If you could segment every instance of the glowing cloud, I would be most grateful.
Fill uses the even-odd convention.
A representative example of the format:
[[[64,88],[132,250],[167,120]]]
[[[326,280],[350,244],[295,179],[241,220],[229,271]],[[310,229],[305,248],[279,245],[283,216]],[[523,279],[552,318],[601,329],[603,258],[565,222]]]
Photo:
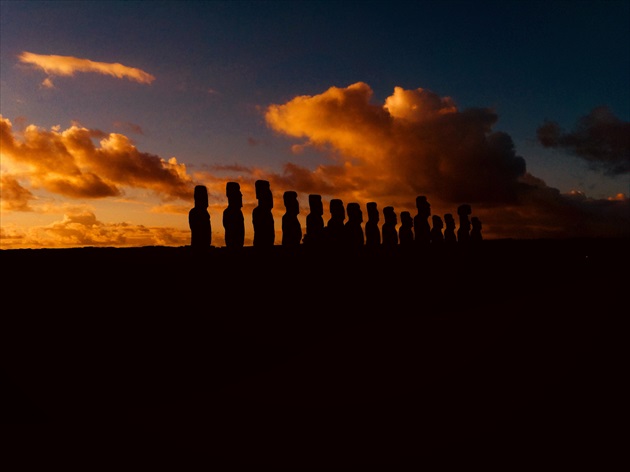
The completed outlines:
[[[405,90],[401,87],[394,87],[394,94],[386,99],[384,107],[392,117],[404,119],[415,122],[420,122],[434,119],[439,116],[451,113],[456,113],[457,109],[453,101],[450,97],[440,97],[436,94],[425,89],[419,88],[415,90]]]
[[[356,195],[371,198],[404,192],[411,195],[425,194],[449,203],[503,203],[515,201],[520,178],[525,172],[525,160],[515,154],[513,143],[509,135],[491,130],[498,117],[491,109],[457,110],[452,100],[423,89],[405,90],[396,86],[393,95],[387,98],[383,106],[370,103],[372,91],[367,84],[360,82],[345,88],[332,87],[320,95],[297,97],[283,105],[271,105],[266,112],[266,120],[271,128],[285,135],[307,139],[307,144],[333,150],[341,167],[333,170],[330,177],[347,183],[355,182],[357,191],[362,188],[369,189],[370,195]]]
[[[29,202],[35,198],[33,194],[19,183],[17,179],[10,175],[2,175],[0,178],[0,208],[4,211],[31,211]]]
[[[0,240],[4,249],[27,247],[33,248],[103,246],[121,247],[130,246],[136,247],[143,246],[182,246],[188,244],[190,236],[189,231],[176,228],[160,227],[150,227],[125,223],[106,223],[98,220],[93,212],[89,211],[66,213],[62,220],[43,226],[36,226],[25,229],[9,226],[0,228]]]
[[[181,199],[189,200],[194,186],[191,177],[187,175],[185,164],[179,164],[175,158],[166,160],[152,154],[141,152],[123,134],[107,133],[74,125],[63,131],[55,127],[48,131],[29,124],[21,135],[14,134],[11,122],[0,115],[0,140],[3,156],[20,169],[21,180],[28,182],[30,186],[72,198],[99,198],[123,195],[124,188],[139,188],[151,190],[163,200]],[[5,180],[8,198],[13,196],[23,202],[26,195],[13,180]]]
[[[121,79],[125,78],[139,83],[150,84],[155,80],[154,76],[140,69],[123,65],[119,63],[112,63],[98,62],[86,59],[69,56],[51,55],[42,55],[24,51],[18,57],[20,62],[32,65],[41,69],[49,75],[64,76],[72,76],[77,72],[89,72],[112,76]],[[43,85],[48,88],[54,87],[50,77],[44,80]]]

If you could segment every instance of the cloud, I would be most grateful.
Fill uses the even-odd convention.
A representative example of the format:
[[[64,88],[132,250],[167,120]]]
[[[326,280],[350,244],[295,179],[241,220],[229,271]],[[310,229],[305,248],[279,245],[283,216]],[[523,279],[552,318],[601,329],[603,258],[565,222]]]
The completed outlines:
[[[3,249],[27,248],[74,247],[101,246],[101,247],[182,246],[189,244],[190,235],[189,231],[176,228],[160,227],[150,227],[125,223],[105,223],[98,220],[93,212],[86,211],[65,214],[62,220],[54,222],[48,225],[32,227],[25,229],[9,225],[0,228],[0,239]]]
[[[580,118],[571,132],[565,132],[556,122],[548,121],[539,127],[537,131],[538,140],[545,147],[562,149],[585,160],[593,170],[600,170],[609,175],[621,175],[630,173],[630,122],[623,121],[614,115],[609,108],[603,106],[594,108],[591,112]]]
[[[137,124],[129,122],[117,121],[113,123],[113,126],[118,129],[126,130],[129,132],[140,135],[145,135],[145,133],[141,126]]]
[[[194,185],[191,177],[187,175],[185,164],[179,164],[175,158],[167,160],[151,154],[139,151],[125,135],[89,129],[75,124],[64,131],[55,126],[49,131],[30,124],[20,133],[14,132],[11,122],[0,115],[0,140],[3,158],[10,160],[15,167],[21,169],[20,180],[28,183],[29,187],[42,189],[55,194],[77,199],[82,198],[86,199],[103,198],[123,195],[126,188],[148,189],[163,200],[190,199]],[[24,198],[24,194],[16,190],[7,193],[8,197]]]
[[[44,81],[42,85],[47,88],[53,88],[53,83],[49,76],[72,76],[77,72],[89,72],[112,76],[121,79],[125,78],[143,84],[150,84],[155,80],[154,76],[140,69],[123,65],[119,63],[112,63],[98,62],[86,59],[69,56],[51,55],[42,55],[24,51],[18,57],[19,61],[23,63],[30,64],[41,69],[49,75]]]
[[[332,87],[320,95],[297,97],[283,105],[272,105],[267,109],[265,117],[271,128],[285,135],[306,139],[306,144],[334,151],[339,167],[320,170],[332,181],[341,179],[344,186],[354,183],[357,197],[374,198],[404,191],[411,195],[430,194],[447,203],[469,202],[502,203],[514,201],[520,185],[519,178],[525,173],[525,160],[516,154],[510,135],[490,130],[498,118],[491,109],[457,110],[452,100],[423,89],[407,90],[397,87],[383,105],[371,104],[372,91],[366,83],[357,83],[345,88]],[[370,196],[360,190],[369,188]]]
[[[294,163],[287,163],[282,174],[266,176],[276,188],[295,190],[302,194],[318,193],[328,198],[341,198],[345,203],[355,201],[364,204],[368,201],[378,201],[381,207],[392,204],[398,212],[405,210],[415,213],[415,196],[425,194],[431,203],[433,214],[455,213],[460,203],[471,203],[474,215],[483,220],[485,236],[520,238],[591,236],[629,236],[630,217],[628,198],[624,196],[609,200],[576,199],[573,195],[564,195],[527,171],[524,158],[517,155],[512,139],[507,133],[493,131],[499,116],[490,108],[458,109],[451,97],[442,97],[426,89],[406,90],[398,86],[382,105],[372,103],[372,90],[367,84],[359,82],[344,88],[332,87],[320,94],[298,96],[283,104],[272,104],[265,111],[266,122],[276,133],[301,141],[291,149],[319,149],[329,160],[312,170]]]
[[[35,197],[31,191],[21,185],[17,179],[11,175],[2,175],[0,178],[0,208],[4,211],[20,211],[24,212],[33,211],[30,205],[30,201],[35,199]]]

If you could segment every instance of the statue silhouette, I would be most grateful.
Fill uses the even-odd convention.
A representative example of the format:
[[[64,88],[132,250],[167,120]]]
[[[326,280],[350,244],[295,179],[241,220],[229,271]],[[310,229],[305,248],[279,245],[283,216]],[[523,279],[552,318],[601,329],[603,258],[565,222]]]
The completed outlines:
[[[310,247],[318,247],[323,244],[324,230],[323,207],[321,195],[315,194],[309,194],[309,207],[310,211],[306,218],[306,233],[304,236],[304,244]]]
[[[344,223],[346,217],[343,202],[341,199],[332,199],[329,205],[330,217],[325,228],[325,235],[327,244],[329,248],[338,248],[343,245]]]
[[[256,197],[258,201],[258,205],[252,210],[252,220],[254,232],[253,247],[264,248],[273,247],[275,240],[275,229],[274,220],[272,212],[273,206],[273,196],[270,187],[270,183],[265,180],[257,180],[255,183]]]
[[[406,247],[410,247],[414,242],[414,235],[413,230],[414,224],[414,220],[409,211],[403,211],[400,213],[401,225],[399,231],[399,241],[400,245]]]
[[[368,218],[365,227],[365,240],[366,246],[380,246],[381,242],[381,234],[380,229],[378,224],[380,219],[379,213],[376,202],[368,202],[366,206]]]
[[[397,216],[394,210],[393,206],[387,206],[383,208],[384,222],[382,226],[382,245],[389,248],[398,246],[398,232],[396,227],[398,222],[397,220]]]
[[[236,182],[227,182],[226,187],[226,194],[228,201],[228,206],[224,209],[222,221],[225,233],[225,245],[229,248],[240,248],[244,246],[244,236],[245,232],[244,225],[244,217],[242,211],[242,194],[240,189],[240,185]]]
[[[347,210],[348,220],[344,226],[344,236],[347,247],[352,250],[362,247],[365,243],[364,234],[362,226],[363,218],[363,214],[359,203],[352,202],[347,204]]]
[[[471,218],[471,222],[472,228],[470,234],[470,241],[473,242],[477,242],[482,241],[482,224],[478,217],[473,217]]]
[[[471,206],[467,204],[463,204],[458,207],[459,223],[460,221],[459,227],[457,231],[457,239],[459,243],[468,243],[470,236],[470,222],[468,217],[471,213]]]
[[[431,244],[439,244],[444,242],[444,236],[442,232],[443,226],[443,221],[439,215],[432,215],[432,226],[430,234],[431,238]],[[453,235],[454,238],[454,232]]]
[[[426,196],[417,196],[416,199],[417,214],[414,218],[413,224],[415,232],[415,242],[420,245],[424,245],[429,244],[431,239],[430,234],[430,226],[428,222],[428,219],[431,214],[431,210],[429,202],[427,200]]]
[[[454,218],[451,213],[446,213],[444,216],[445,229],[444,232],[444,241],[447,243],[456,243],[457,239],[455,231],[456,229],[456,223]]]
[[[296,191],[285,191],[283,195],[284,205],[286,210],[284,215],[282,217],[282,246],[299,246],[302,239],[302,231],[301,224],[298,218],[299,210],[299,203]]]
[[[210,215],[208,211],[208,196],[207,187],[203,185],[197,185],[194,189],[194,206],[189,212],[188,216],[191,233],[191,247],[197,249],[209,248],[211,245],[211,226]]]

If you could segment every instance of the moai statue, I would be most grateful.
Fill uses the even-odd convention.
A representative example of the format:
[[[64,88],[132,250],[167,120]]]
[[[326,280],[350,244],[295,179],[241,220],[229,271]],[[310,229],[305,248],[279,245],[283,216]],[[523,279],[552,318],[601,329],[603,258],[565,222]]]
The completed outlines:
[[[430,243],[430,227],[428,219],[431,214],[431,208],[426,196],[417,196],[416,201],[417,213],[414,218],[413,224],[415,233],[415,242],[419,245],[426,245]]]
[[[309,207],[310,211],[306,218],[306,233],[304,236],[304,244],[310,247],[320,247],[323,243],[324,224],[323,213],[324,213],[321,195],[315,194],[309,194]]]
[[[382,245],[389,248],[398,246],[397,216],[394,210],[393,206],[387,206],[383,208],[384,222],[382,226]]]
[[[409,247],[413,245],[414,241],[414,232],[413,234],[414,220],[409,211],[402,211],[400,214],[401,225],[399,229],[399,242],[401,247]]]
[[[244,221],[244,217],[242,211],[242,194],[240,189],[240,185],[236,182],[227,182],[226,187],[226,194],[228,201],[228,206],[224,209],[222,221],[225,233],[225,244],[227,248],[242,248],[244,245],[244,236],[245,232]]]
[[[465,243],[469,242],[471,225],[470,223],[469,216],[471,213],[471,206],[467,204],[463,204],[458,207],[459,223],[459,227],[457,231],[457,239],[459,243]]]
[[[285,191],[283,195],[284,205],[286,210],[284,215],[282,217],[282,246],[289,246],[294,247],[300,245],[302,238],[302,229],[301,224],[298,218],[299,210],[299,203],[296,191]]]
[[[329,219],[325,228],[325,233],[327,245],[332,248],[338,248],[343,244],[344,222],[346,217],[343,202],[341,199],[333,199],[330,201],[329,208],[331,217]]]
[[[432,226],[430,236],[431,234],[431,244],[439,244],[444,242],[444,236],[442,231],[444,226],[441,217],[438,215],[432,215]],[[454,232],[453,235],[454,237]]]
[[[211,247],[211,226],[210,215],[208,211],[208,196],[207,187],[203,185],[197,185],[194,189],[194,206],[189,212],[188,216],[191,233],[191,247],[197,249],[204,249]]]
[[[344,236],[346,245],[350,249],[360,248],[360,247],[364,246],[365,242],[364,234],[362,226],[363,220],[363,214],[359,203],[352,202],[347,204],[347,211],[348,219],[344,226]]]
[[[451,213],[446,213],[444,216],[445,229],[444,232],[444,239],[445,243],[457,243],[456,230],[456,223],[454,218]]]
[[[365,241],[366,245],[371,247],[376,246],[380,246],[381,242],[381,232],[379,226],[379,222],[380,218],[379,213],[376,202],[368,202],[366,205],[368,219],[365,225]]]
[[[477,242],[482,241],[483,237],[482,236],[482,224],[478,217],[472,217],[471,220],[471,224],[472,228],[470,234],[470,241],[473,242]]]
[[[275,229],[274,220],[272,212],[273,206],[273,196],[270,187],[270,183],[265,180],[257,180],[255,183],[256,197],[258,201],[258,205],[252,210],[252,220],[254,232],[253,247],[266,248],[273,247],[275,240]]]

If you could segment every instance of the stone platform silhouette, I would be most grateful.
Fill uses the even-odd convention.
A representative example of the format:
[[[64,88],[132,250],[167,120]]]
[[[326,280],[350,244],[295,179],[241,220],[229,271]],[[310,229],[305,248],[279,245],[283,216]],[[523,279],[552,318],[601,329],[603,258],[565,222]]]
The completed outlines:
[[[344,412],[419,415],[435,427],[464,422],[472,428],[480,422],[551,421],[568,426],[599,421],[602,411],[613,407],[620,375],[619,345],[613,338],[621,316],[619,305],[627,289],[628,240],[496,240],[478,245],[437,250],[366,250],[359,253],[329,253],[298,248],[211,248],[200,252],[187,247],[41,249],[0,251],[5,307],[2,324],[2,367],[5,380],[17,392],[2,414],[10,421],[120,419],[156,422],[174,419],[209,419],[221,414],[243,419],[294,418]]]

